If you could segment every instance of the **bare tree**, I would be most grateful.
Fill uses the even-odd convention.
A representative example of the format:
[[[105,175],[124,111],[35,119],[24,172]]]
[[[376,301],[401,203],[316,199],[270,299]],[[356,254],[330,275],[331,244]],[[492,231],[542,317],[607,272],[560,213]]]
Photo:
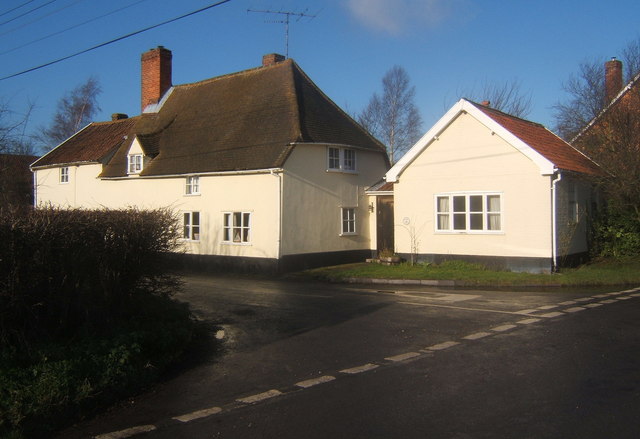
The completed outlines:
[[[571,76],[568,81],[563,84],[563,88],[568,96],[566,101],[556,103],[553,107],[555,112],[556,124],[555,130],[566,140],[571,140],[594,118],[601,112],[608,103],[606,99],[604,58],[597,58],[580,64],[578,73]],[[622,81],[626,83],[640,72],[640,38],[627,44],[626,48],[622,50],[622,55],[621,59],[625,68],[625,76]]]
[[[92,76],[87,79],[88,80],[67,93],[58,101],[57,110],[49,127],[42,129],[42,139],[46,149],[50,149],[70,137],[86,125],[87,125],[100,109],[97,102],[97,97],[101,93],[101,89],[98,79]]]
[[[488,101],[491,107],[498,110],[519,118],[525,118],[531,111],[532,104],[531,97],[531,93],[526,94],[521,91],[521,83],[516,80],[500,84],[487,82],[483,84],[479,93],[474,90],[468,91],[462,94],[458,93],[459,96],[465,95],[470,99],[479,102],[484,101]]]
[[[357,118],[361,125],[386,145],[391,165],[418,140],[421,134],[422,118],[414,102],[415,98],[415,87],[410,85],[410,79],[405,69],[399,66],[393,66],[382,78],[383,90],[382,97],[375,92],[368,105]]]
[[[16,111],[11,109],[8,101],[4,100],[0,100],[0,153],[11,154],[33,154],[35,151],[33,140],[27,133],[27,129],[29,120],[34,107],[34,103],[29,103],[24,111]]]

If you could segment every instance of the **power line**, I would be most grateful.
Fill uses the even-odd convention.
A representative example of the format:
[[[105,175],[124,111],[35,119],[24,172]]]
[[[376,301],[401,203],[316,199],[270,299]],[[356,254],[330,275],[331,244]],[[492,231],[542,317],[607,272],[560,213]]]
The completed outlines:
[[[15,77],[53,65],[80,55],[131,37],[159,27],[182,19],[221,5],[229,2],[232,0],[223,0],[207,6],[175,18],[148,27],[108,41],[72,54],[23,71],[0,78],[1,81]]]
[[[111,11],[109,12],[93,18],[61,30],[30,41],[26,43],[16,47],[10,49],[0,53],[0,55],[4,55],[25,47],[52,37],[69,31],[82,26],[89,23],[106,17],[139,4],[143,2],[149,0],[139,0],[136,2],[128,5]]]
[[[36,7],[17,16],[6,21],[0,23],[0,25],[3,25],[11,22],[16,20],[17,19],[29,14],[46,6],[56,1],[57,0],[50,0],[48,2]]]
[[[75,5],[84,0],[75,0],[74,2],[66,5],[60,8],[53,11],[47,13],[30,21],[16,27],[0,34],[2,36],[13,32],[20,29],[28,26],[34,23],[59,12]]]
[[[12,12],[21,8],[22,7],[27,5],[36,0],[30,0],[28,1],[10,9],[2,13],[0,13],[0,17],[8,14]]]

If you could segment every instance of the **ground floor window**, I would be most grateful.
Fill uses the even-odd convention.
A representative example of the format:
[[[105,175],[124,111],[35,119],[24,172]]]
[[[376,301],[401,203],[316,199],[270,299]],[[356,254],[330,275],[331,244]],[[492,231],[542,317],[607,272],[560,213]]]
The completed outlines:
[[[230,243],[251,243],[251,213],[247,212],[224,212],[223,237],[223,241]]]
[[[497,232],[502,231],[502,198],[501,194],[493,193],[486,193],[482,194],[474,193],[466,194],[447,194],[437,195],[435,200],[436,214],[435,222],[437,231],[448,232]]]
[[[351,235],[356,234],[356,223],[355,208],[341,208],[341,235]]]
[[[183,219],[183,238],[187,240],[198,241],[200,240],[200,212],[184,212]]]

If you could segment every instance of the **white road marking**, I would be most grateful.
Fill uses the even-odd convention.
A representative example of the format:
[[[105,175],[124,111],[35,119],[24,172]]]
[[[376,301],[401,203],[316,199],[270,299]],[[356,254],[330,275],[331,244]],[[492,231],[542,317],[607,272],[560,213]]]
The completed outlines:
[[[452,341],[449,341],[441,343],[425,348],[428,350],[437,351],[447,349],[457,345],[461,343],[453,341]]]
[[[608,304],[615,303],[618,301],[614,299],[606,299],[608,300],[603,300],[598,303],[604,304]]]
[[[588,309],[584,307],[573,307],[564,310],[565,312],[569,312],[572,313],[582,311]]]
[[[595,299],[605,298],[609,296],[609,294],[601,294],[592,296],[591,297]]]
[[[542,306],[539,306],[538,309],[541,310],[548,310],[553,309],[558,307],[558,305],[546,305]]]
[[[570,305],[576,304],[577,302],[572,300],[568,300],[570,301],[567,301],[559,303],[559,305],[565,306]]]
[[[141,425],[114,432],[102,434],[94,437],[97,439],[122,439],[134,436],[135,435],[156,430],[156,425]]]
[[[616,299],[618,300],[628,300],[632,298],[629,296],[621,296]]]
[[[583,302],[593,300],[593,298],[591,297],[584,297],[575,299],[573,299],[577,302]]]
[[[463,301],[471,300],[482,297],[478,295],[464,294],[456,294],[440,293],[432,292],[410,291],[406,291],[395,291],[395,294],[401,296],[407,296],[426,299],[427,300],[433,300],[453,303]]]
[[[212,407],[210,408],[196,411],[186,414],[179,416],[174,417],[171,419],[177,420],[181,422],[189,422],[193,420],[198,419],[216,414],[221,412],[223,410],[219,407]]]
[[[588,308],[593,308],[597,307],[602,306],[602,303],[591,303],[583,305]]]
[[[351,368],[342,370],[340,372],[344,374],[357,374],[372,370],[378,368],[379,366],[375,364],[369,363],[364,365]]]
[[[247,404],[253,404],[261,401],[279,396],[283,393],[277,390],[273,389],[266,392],[242,398],[237,399],[236,401]]]
[[[538,322],[542,319],[534,318],[529,318],[531,319],[526,319],[516,322],[518,324],[526,325]]]
[[[517,327],[517,325],[510,324],[506,324],[504,325],[498,326],[490,329],[493,331],[498,332],[503,332]]]
[[[424,303],[411,302],[405,301],[400,301],[399,304],[403,304],[408,305],[420,307],[427,307],[444,308],[457,310],[479,312],[497,313],[514,315],[515,314],[522,314],[522,311],[509,311],[489,309],[464,307],[444,305]],[[535,312],[539,310],[527,310],[525,311],[531,312]]]
[[[562,312],[550,312],[552,313],[548,313],[540,315],[539,316],[539,317],[550,318],[552,318],[564,315]]]
[[[399,362],[404,361],[408,359],[420,356],[420,353],[414,352],[406,352],[408,353],[400,354],[395,356],[387,357],[384,359],[393,362]]]
[[[526,310],[521,310],[514,313],[517,314],[521,314],[525,315],[540,311],[537,309],[524,309]]]
[[[326,376],[322,376],[317,378],[307,380],[296,383],[295,385],[299,387],[306,388],[312,387],[321,384],[329,382],[335,380],[335,377],[327,375]]]
[[[479,339],[492,335],[491,333],[485,332],[479,332],[477,333],[471,334],[464,337],[462,338],[464,339],[471,340],[475,340]]]

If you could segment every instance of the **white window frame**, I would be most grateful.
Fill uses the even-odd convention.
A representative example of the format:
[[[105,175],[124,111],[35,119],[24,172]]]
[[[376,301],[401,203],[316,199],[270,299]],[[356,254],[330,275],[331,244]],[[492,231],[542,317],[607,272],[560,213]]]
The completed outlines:
[[[222,242],[231,245],[251,245],[252,235],[251,231],[253,216],[252,212],[244,211],[227,211],[223,213],[223,233]]]
[[[188,176],[186,177],[185,186],[185,195],[200,195],[200,187],[199,176]]]
[[[333,146],[327,146],[327,171],[337,172],[352,173],[357,172],[357,153],[356,149]]]
[[[69,168],[70,167],[61,167],[59,173],[59,183],[62,184],[68,184],[70,179]]]
[[[457,192],[455,193],[443,193],[434,195],[434,225],[435,233],[472,234],[504,234],[505,227],[504,220],[504,198],[501,192]],[[478,197],[481,197],[481,206],[477,205]],[[498,202],[497,209],[493,201],[497,198]]]
[[[199,211],[187,211],[183,213],[183,239],[186,241],[199,242],[201,237],[202,217]]]
[[[357,218],[356,211],[356,207],[342,207],[340,210],[340,229],[341,231],[340,236],[350,236],[357,235],[357,224],[356,220]]]
[[[143,169],[144,165],[143,154],[129,154],[127,162],[127,174],[139,174]]]

